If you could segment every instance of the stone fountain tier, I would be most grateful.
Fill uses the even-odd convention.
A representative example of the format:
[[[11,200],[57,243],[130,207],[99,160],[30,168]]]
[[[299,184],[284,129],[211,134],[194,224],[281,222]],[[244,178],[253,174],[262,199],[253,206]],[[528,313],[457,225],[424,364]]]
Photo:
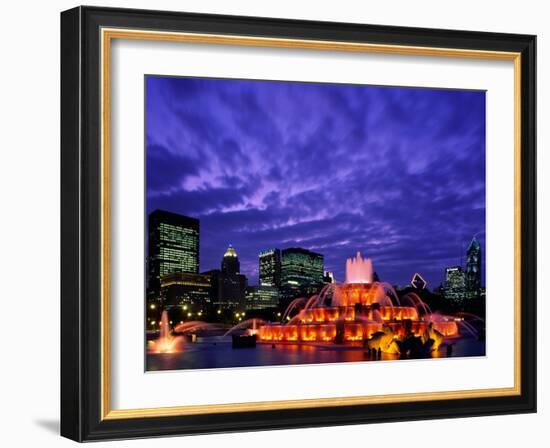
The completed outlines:
[[[419,318],[417,310],[413,307],[399,306],[380,306],[376,304],[371,306],[367,306],[359,304],[352,306],[342,306],[316,307],[302,310],[292,319],[292,323],[306,324],[315,323],[325,323],[336,322],[340,320],[348,322],[357,320],[362,322],[367,321],[382,322],[394,320],[400,321],[405,319],[418,320]]]
[[[430,327],[430,322],[424,321],[405,321],[380,322],[342,321],[331,323],[324,323],[270,324],[262,326],[259,330],[257,336],[259,342],[323,342],[327,343],[336,342],[338,334],[342,334],[340,342],[349,343],[367,340],[386,328],[390,328],[394,337],[403,338],[410,335],[421,337]],[[443,323],[433,323],[433,328],[446,337],[457,336],[458,330],[455,322],[450,321]],[[405,322],[409,322],[411,326],[407,329]]]
[[[376,282],[374,283],[358,283],[360,284],[347,283],[336,285],[334,289],[332,301],[332,306],[352,306],[358,304],[362,305],[385,304],[390,304],[392,301],[388,301],[385,289],[381,283]]]
[[[352,306],[341,306],[315,307],[302,310],[287,323],[283,324],[267,324],[260,327],[258,331],[258,341],[263,342],[333,342],[339,339],[342,342],[350,342],[361,341],[371,338],[375,333],[380,332],[386,327],[391,329],[392,333],[397,337],[404,337],[408,335],[422,336],[429,328],[430,324],[444,336],[454,336],[458,334],[458,327],[454,320],[434,322],[420,319],[416,308],[405,306],[379,306],[379,304],[363,305],[359,303]]]

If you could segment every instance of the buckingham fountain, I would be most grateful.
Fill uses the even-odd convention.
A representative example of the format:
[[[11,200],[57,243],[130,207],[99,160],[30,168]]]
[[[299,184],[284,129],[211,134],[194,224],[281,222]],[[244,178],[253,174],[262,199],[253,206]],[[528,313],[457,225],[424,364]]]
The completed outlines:
[[[393,287],[387,283],[373,280],[373,272],[372,261],[368,258],[362,258],[359,251],[354,258],[347,259],[345,283],[335,283],[326,285],[319,294],[306,299],[302,298],[293,300],[284,314],[282,323],[268,323],[259,327],[257,331],[257,340],[261,343],[287,342],[294,343],[353,344],[362,343],[369,349],[387,353],[400,354],[436,351],[445,338],[458,337],[461,319],[432,312],[428,305],[415,293],[408,293],[400,299]],[[290,317],[291,312],[295,312],[294,316]]]

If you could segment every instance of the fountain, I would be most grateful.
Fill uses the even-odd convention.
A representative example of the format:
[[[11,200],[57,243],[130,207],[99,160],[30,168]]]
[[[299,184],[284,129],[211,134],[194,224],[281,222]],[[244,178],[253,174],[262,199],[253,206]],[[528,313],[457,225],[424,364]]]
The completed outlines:
[[[179,336],[172,336],[170,331],[168,315],[167,311],[165,309],[162,313],[161,317],[159,338],[157,340],[148,342],[148,351],[151,353],[177,353],[182,351],[183,339]]]
[[[430,308],[417,294],[411,293],[403,296],[403,305],[392,286],[385,282],[373,281],[373,267],[371,259],[363,258],[358,251],[355,257],[347,259],[345,282],[341,284],[330,284],[325,286],[318,295],[308,298],[299,298],[292,301],[285,312],[281,323],[266,323],[257,330],[257,341],[266,343],[281,342],[297,343],[362,344],[369,349],[394,354],[404,354],[415,355],[436,350],[445,338],[460,336],[459,325],[471,330],[461,319],[432,312]],[[298,311],[292,318],[290,314],[294,311]]]

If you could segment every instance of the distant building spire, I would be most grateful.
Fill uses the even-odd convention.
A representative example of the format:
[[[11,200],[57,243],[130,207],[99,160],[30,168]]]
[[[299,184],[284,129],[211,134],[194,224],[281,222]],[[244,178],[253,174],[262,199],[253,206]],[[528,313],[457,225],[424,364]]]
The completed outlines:
[[[237,254],[232,245],[233,244],[229,244],[229,245],[224,255],[224,257],[237,257]]]
[[[479,296],[481,285],[481,247],[475,236],[474,236],[468,246],[466,253],[466,270],[465,275],[466,291],[467,297],[471,299]]]
[[[230,274],[236,274],[240,273],[240,263],[237,254],[235,250],[230,243],[224,255],[222,260],[221,267],[222,272]]]

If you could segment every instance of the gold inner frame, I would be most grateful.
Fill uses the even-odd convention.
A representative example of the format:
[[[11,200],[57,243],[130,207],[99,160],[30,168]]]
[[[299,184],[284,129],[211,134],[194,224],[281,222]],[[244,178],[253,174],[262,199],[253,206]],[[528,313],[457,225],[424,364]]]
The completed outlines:
[[[520,318],[521,306],[521,170],[521,53],[477,50],[328,41],[187,33],[148,31],[132,29],[101,28],[101,193],[101,295],[101,419],[120,419],[253,411],[315,408],[322,407],[441,400],[521,395],[521,322]],[[131,409],[110,409],[110,355],[110,145],[110,52],[112,39],[120,39],[248,46],[374,53],[513,61],[514,65],[514,270],[515,274],[514,301],[514,387],[504,388],[362,396],[309,399],[163,407]]]

